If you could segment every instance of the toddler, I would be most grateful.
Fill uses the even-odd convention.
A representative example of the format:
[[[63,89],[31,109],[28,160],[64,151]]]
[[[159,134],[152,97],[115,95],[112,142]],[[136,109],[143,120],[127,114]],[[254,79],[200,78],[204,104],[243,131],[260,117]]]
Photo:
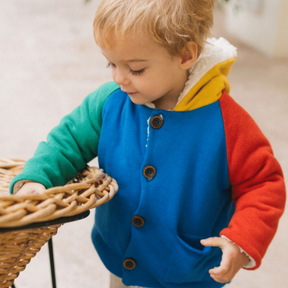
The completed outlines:
[[[40,143],[33,157],[26,163],[23,172],[11,182],[11,193],[40,193],[53,186],[63,185],[75,176],[89,161],[98,156],[100,168],[118,181],[119,191],[112,200],[96,209],[95,222],[92,233],[92,241],[103,263],[113,275],[111,284],[115,288],[124,285],[159,288],[213,288],[222,287],[231,280],[241,268],[257,269],[276,231],[279,219],[283,212],[285,203],[285,188],[281,169],[273,154],[269,143],[250,116],[228,95],[230,88],[227,76],[236,56],[236,49],[224,39],[209,38],[213,17],[213,0],[103,0],[98,8],[94,22],[94,37],[111,69],[113,82],[106,83],[86,97],[82,104],[63,119],[49,134],[46,142]]]

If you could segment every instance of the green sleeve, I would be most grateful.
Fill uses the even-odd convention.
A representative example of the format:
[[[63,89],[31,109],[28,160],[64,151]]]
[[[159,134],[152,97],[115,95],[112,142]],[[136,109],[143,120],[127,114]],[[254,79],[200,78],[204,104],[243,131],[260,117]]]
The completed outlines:
[[[56,186],[62,186],[76,176],[79,170],[83,169],[87,163],[97,156],[98,146],[102,123],[102,113],[103,107],[109,95],[120,87],[114,82],[110,82],[100,87],[100,88],[86,97],[81,105],[61,120],[60,124],[53,129],[48,135],[46,142],[41,142],[38,147],[33,157],[27,161],[21,174],[15,177],[10,184],[10,193],[12,194],[15,183],[22,180],[28,180],[37,182],[43,184],[47,189]]]

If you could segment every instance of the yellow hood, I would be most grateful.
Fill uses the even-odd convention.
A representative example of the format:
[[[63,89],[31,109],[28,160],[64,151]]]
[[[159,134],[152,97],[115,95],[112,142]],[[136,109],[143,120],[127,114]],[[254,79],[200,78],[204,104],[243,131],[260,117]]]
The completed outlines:
[[[210,104],[217,101],[221,96],[224,89],[228,94],[230,90],[230,85],[227,76],[232,66],[236,59],[237,53],[236,48],[223,38],[216,39],[214,38],[209,38],[203,52],[192,69],[191,68],[189,78],[182,93],[180,94],[177,105],[175,106],[174,111],[190,111]]]

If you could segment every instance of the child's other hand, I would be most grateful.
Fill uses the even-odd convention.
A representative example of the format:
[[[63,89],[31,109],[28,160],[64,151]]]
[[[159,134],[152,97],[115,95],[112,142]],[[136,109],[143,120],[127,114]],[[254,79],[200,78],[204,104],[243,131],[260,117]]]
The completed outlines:
[[[18,196],[30,194],[38,194],[42,193],[47,189],[42,184],[35,182],[26,182],[16,194]]]
[[[234,244],[223,238],[215,237],[211,237],[200,241],[203,246],[221,247],[222,253],[222,260],[219,267],[214,268],[209,270],[210,276],[217,282],[222,283],[226,283],[232,280],[236,274],[242,267],[248,263],[249,258],[246,254],[241,252],[238,246]]]

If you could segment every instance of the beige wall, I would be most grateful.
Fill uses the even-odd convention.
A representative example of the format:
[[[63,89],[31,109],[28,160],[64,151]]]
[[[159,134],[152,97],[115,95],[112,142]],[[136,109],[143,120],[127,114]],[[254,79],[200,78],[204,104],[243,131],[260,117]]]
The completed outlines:
[[[253,10],[249,9],[249,5],[247,3],[254,0],[233,0],[226,6],[226,26],[229,33],[233,34],[233,35],[249,45],[271,57],[284,58],[288,58],[288,0],[255,0],[256,1],[260,1],[259,9]],[[237,1],[245,4],[239,9],[235,9],[235,4]]]

